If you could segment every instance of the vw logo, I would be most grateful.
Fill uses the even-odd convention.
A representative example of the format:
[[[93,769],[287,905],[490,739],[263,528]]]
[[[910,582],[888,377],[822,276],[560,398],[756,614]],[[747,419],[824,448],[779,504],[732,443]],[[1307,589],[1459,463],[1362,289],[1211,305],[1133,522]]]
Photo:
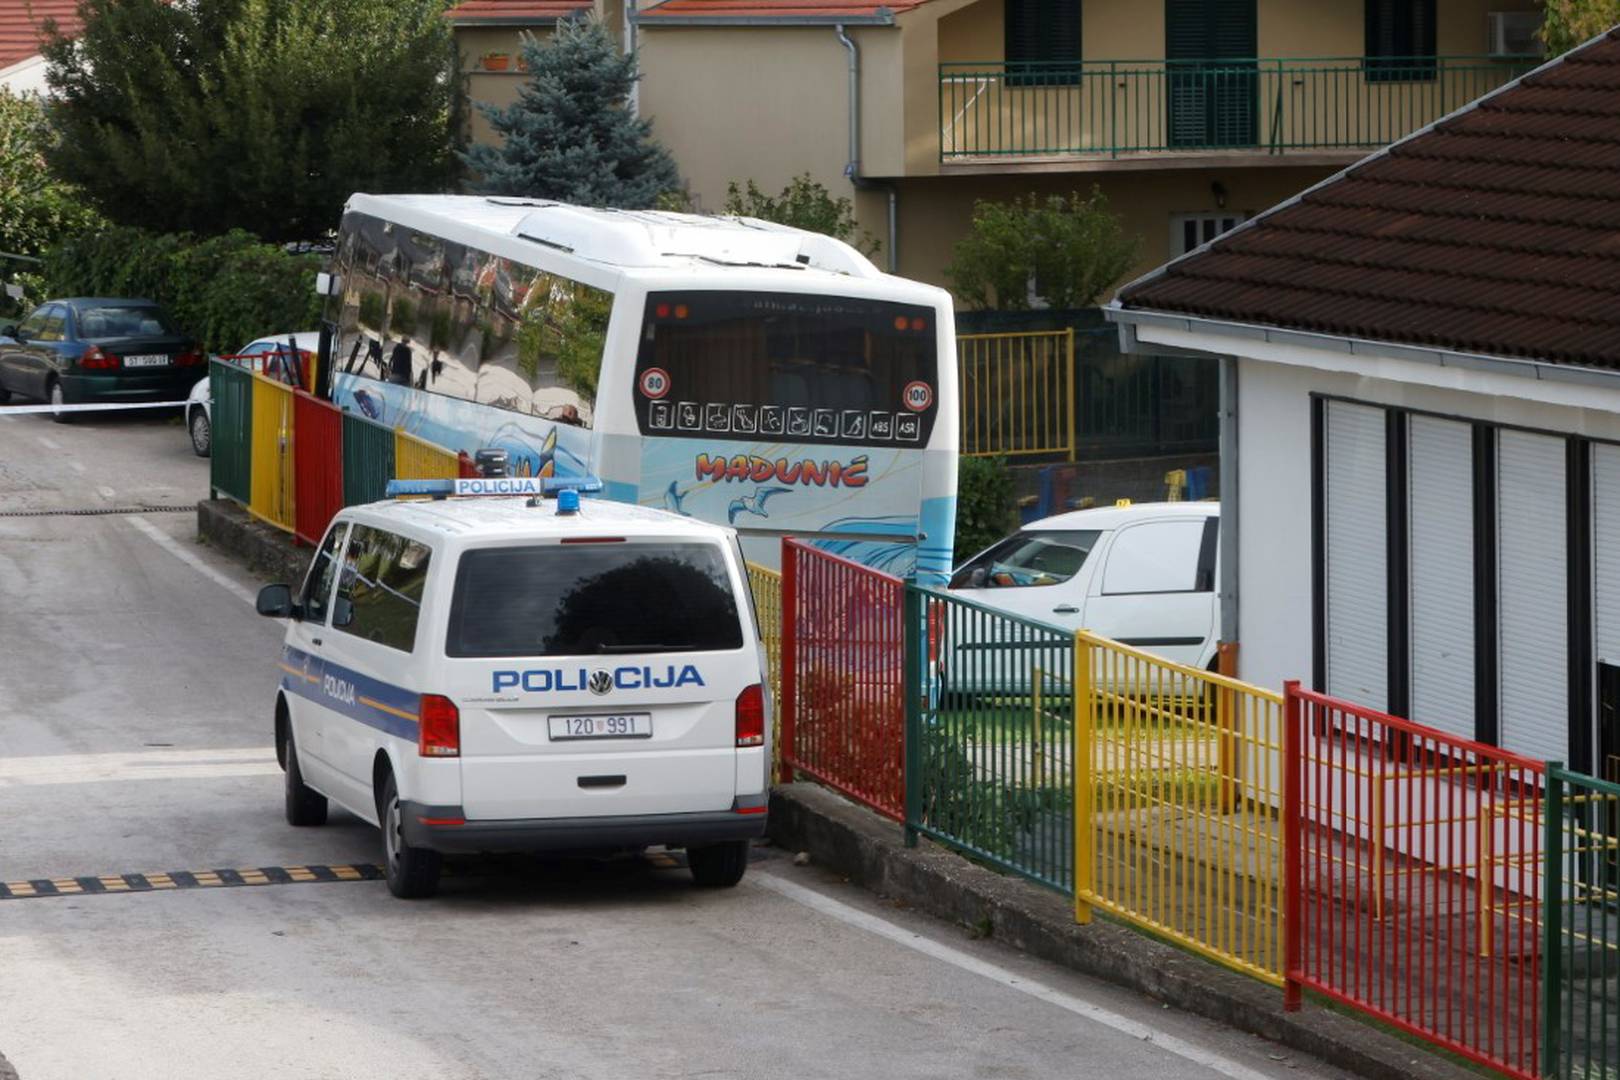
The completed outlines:
[[[613,675],[605,669],[598,669],[591,674],[588,685],[590,690],[597,695],[605,695],[613,688]]]

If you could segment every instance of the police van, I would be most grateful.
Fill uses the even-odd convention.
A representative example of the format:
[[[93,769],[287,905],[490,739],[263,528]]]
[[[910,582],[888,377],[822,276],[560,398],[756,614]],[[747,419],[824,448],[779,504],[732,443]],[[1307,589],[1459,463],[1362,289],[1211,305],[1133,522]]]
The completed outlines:
[[[763,653],[735,531],[657,510],[580,497],[580,480],[492,478],[393,482],[390,493],[435,495],[346,508],[332,522],[301,587],[267,585],[257,599],[260,614],[287,619],[274,717],[277,756],[285,772],[286,817],[295,827],[324,824],[329,801],[381,828],[387,883],[396,897],[426,897],[436,890],[444,853],[634,849],[657,844],[686,847],[691,874],[700,886],[734,886],[744,874],[749,842],[765,832],[770,751]]]

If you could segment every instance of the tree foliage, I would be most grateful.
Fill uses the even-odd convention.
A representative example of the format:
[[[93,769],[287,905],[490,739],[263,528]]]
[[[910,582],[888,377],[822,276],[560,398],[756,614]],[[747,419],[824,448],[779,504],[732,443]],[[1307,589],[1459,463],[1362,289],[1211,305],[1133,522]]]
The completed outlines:
[[[747,180],[745,189],[735,181],[729,183],[723,213],[751,217],[823,234],[850,243],[869,257],[879,251],[880,243],[857,224],[852,201],[846,197],[833,197],[825,186],[816,181],[807,172],[795,178],[775,197],[763,193],[752,179]]]
[[[57,174],[81,187],[108,217],[121,224],[162,232],[217,233],[240,227],[270,240],[313,239],[331,230],[346,198],[355,191],[437,190],[450,180],[451,43],[440,0],[81,0],[85,26],[77,42],[57,36],[46,46],[49,82],[57,97],[50,114],[59,139],[47,154]]]
[[[1016,493],[1012,474],[1004,457],[964,457],[959,458],[954,548],[956,562],[961,562],[1001,539],[1017,527]]]
[[[674,159],[652,136],[650,121],[633,116],[627,103],[638,74],[634,55],[623,53],[599,20],[563,20],[549,41],[525,40],[522,54],[531,76],[520,89],[518,100],[506,108],[478,105],[502,140],[501,146],[475,146],[461,156],[475,175],[473,187],[489,193],[553,199],[582,205],[640,208],[654,207],[661,195],[680,187]]]
[[[956,243],[946,276],[958,298],[973,307],[1020,311],[1030,307],[1031,281],[1037,297],[1056,310],[1090,306],[1135,262],[1139,240],[1126,234],[1099,187],[1094,187],[1089,197],[1053,195],[1043,199],[1033,194],[1006,202],[976,201],[968,234]]]
[[[1556,56],[1620,24],[1620,0],[1545,0],[1543,22],[1539,34],[1550,55]]]
[[[36,97],[19,97],[0,87],[0,254],[38,258],[59,239],[95,227],[99,220],[78,191],[57,179],[45,165],[45,152],[51,139],[43,104]],[[37,300],[39,290],[33,264],[20,259],[0,258],[0,282],[21,282]],[[14,311],[14,304],[0,295],[0,311]]]

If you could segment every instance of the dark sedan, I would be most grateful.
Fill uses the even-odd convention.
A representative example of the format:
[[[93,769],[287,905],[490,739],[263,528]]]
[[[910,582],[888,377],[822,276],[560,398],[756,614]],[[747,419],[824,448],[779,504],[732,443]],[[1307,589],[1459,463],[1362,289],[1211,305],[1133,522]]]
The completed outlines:
[[[18,325],[0,327],[0,404],[13,394],[46,401],[55,406],[94,402],[182,402],[206,365],[206,357],[192,340],[178,331],[166,313],[151,301],[135,299],[75,298],[45,302]],[[52,418],[64,423],[72,414],[58,411]]]

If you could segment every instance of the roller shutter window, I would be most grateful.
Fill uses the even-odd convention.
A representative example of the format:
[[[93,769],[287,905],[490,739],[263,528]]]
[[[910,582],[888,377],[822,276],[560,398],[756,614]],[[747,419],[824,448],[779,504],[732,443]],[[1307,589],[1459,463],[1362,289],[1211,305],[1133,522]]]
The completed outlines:
[[[1381,711],[1388,706],[1388,679],[1386,495],[1387,491],[1385,413],[1383,409],[1334,401],[1326,402],[1324,460],[1326,692]]]
[[[1620,667],[1620,544],[1613,539],[1620,536],[1620,447],[1595,443],[1592,448],[1592,472],[1594,592],[1594,645],[1598,662]]]
[[[1568,635],[1565,440],[1555,437],[1503,430],[1498,434],[1498,543],[1500,732],[1498,742],[1505,749],[1538,758],[1565,760],[1568,742]]]
[[[1473,502],[1473,432],[1470,424],[1414,415],[1409,420],[1409,458],[1411,714],[1416,721],[1471,740],[1475,734]]]

